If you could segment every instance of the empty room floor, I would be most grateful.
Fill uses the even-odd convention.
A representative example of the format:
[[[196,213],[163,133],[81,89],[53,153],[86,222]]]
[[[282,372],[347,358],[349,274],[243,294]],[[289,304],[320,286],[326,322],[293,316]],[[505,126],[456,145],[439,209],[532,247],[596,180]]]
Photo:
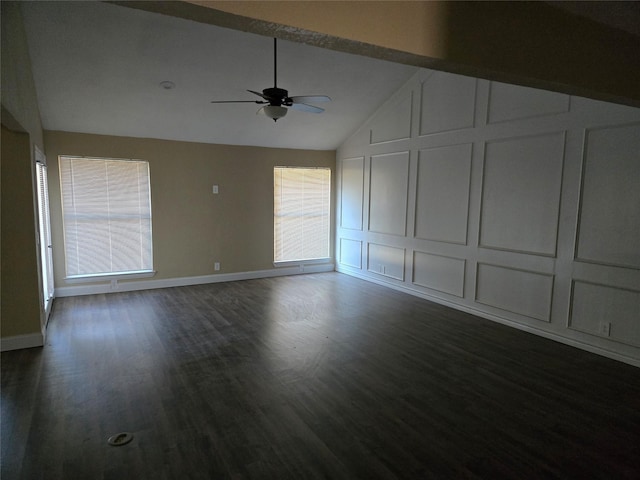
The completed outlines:
[[[1,479],[308,479],[482,478],[499,479],[571,478],[640,479],[640,369],[338,273],[330,273],[56,299],[44,348],[2,353]],[[133,441],[121,446],[110,446],[106,439],[121,432],[133,433]]]

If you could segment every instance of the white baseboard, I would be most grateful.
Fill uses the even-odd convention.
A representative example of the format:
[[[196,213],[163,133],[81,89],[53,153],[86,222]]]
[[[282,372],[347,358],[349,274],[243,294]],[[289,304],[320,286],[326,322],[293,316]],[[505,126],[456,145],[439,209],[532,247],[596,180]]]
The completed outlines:
[[[56,297],[65,297],[96,294],[115,293],[119,292],[143,290],[223,282],[303,274],[328,272],[334,271],[335,265],[331,264],[306,264],[288,267],[283,267],[266,270],[230,273],[226,274],[213,274],[209,275],[166,279],[131,281],[120,282],[116,280],[112,280],[107,283],[61,287],[55,287]]]
[[[628,364],[633,366],[640,367],[640,359],[609,350],[554,333],[539,329],[528,325],[522,324],[506,318],[471,307],[450,301],[418,291],[388,282],[336,265],[336,271],[402,292],[415,296],[458,310],[499,323],[561,343]]]
[[[40,333],[32,333],[34,334],[29,334],[6,337],[2,337],[0,340],[0,351],[4,352],[5,351],[15,350],[28,348],[41,347],[44,345],[44,336]]]

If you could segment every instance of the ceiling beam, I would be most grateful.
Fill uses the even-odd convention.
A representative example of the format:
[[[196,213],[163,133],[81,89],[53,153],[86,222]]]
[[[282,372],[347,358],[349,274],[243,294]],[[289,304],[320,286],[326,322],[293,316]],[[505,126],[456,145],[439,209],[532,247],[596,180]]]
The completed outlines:
[[[640,36],[595,21],[545,2],[370,1],[244,1],[240,2],[191,0],[170,2],[117,1],[113,3],[263,35],[276,37],[336,50],[407,64],[544,89],[640,107]]]

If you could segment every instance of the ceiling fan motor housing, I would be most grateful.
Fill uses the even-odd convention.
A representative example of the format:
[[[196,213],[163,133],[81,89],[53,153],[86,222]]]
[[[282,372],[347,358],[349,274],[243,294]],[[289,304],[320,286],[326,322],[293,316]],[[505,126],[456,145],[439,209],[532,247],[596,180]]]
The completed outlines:
[[[272,88],[268,88],[263,90],[263,94],[269,101],[271,105],[278,106],[283,105],[281,104],[290,105],[292,102],[287,102],[288,96],[288,91],[284,89],[274,87]]]

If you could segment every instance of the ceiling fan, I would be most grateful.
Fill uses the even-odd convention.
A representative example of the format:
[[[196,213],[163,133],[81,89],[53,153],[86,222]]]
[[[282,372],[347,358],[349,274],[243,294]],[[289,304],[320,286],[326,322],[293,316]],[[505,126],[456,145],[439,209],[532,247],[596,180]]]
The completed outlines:
[[[332,101],[330,97],[322,95],[289,96],[288,91],[277,87],[277,39],[274,37],[274,87],[262,90],[262,93],[251,90],[246,90],[262,98],[262,100],[233,100],[211,101],[211,103],[247,103],[266,104],[255,113],[265,115],[275,121],[285,116],[289,108],[301,111],[313,113],[322,113],[324,109],[306,103],[311,102],[315,103]]]

